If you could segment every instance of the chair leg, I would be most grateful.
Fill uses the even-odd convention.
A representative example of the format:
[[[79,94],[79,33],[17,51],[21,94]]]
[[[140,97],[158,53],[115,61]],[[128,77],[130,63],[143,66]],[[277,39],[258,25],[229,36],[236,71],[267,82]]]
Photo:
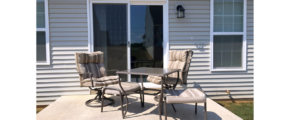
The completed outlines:
[[[128,109],[128,100],[127,95],[120,95],[121,103],[121,107],[123,119],[124,119]],[[124,112],[123,107],[123,102],[124,96],[126,97],[125,101],[126,99],[126,108]]]
[[[176,112],[176,110],[173,104],[171,104],[171,105],[175,112]]]
[[[197,103],[195,103],[195,114],[197,114]]]
[[[206,101],[204,104],[204,112],[205,120],[207,120],[207,110]]]
[[[145,101],[144,97],[145,99],[144,94],[144,88],[142,91],[142,97],[143,95],[142,99],[143,99],[142,103],[142,107],[144,107],[144,101]]]
[[[124,118],[123,105],[123,95],[120,95],[121,105],[122,116],[124,120]]]
[[[160,106],[161,106],[159,102],[158,106],[159,114],[159,119],[162,120],[161,115],[161,110]]]
[[[140,90],[140,97],[141,103],[141,107],[144,107],[144,90]]]
[[[141,107],[143,107],[142,101],[143,103],[143,99],[142,96],[143,98],[142,93],[142,89],[140,92],[140,99]]]
[[[103,112],[103,108],[104,100],[104,94],[102,94],[101,103],[101,112]],[[104,93],[105,93],[104,89],[103,92]]]
[[[167,107],[166,100],[164,100],[164,112],[165,120],[167,120]]]
[[[129,105],[128,101],[129,103],[127,95],[123,95],[126,97],[126,109],[124,114],[124,118],[126,114],[128,109],[128,103]]]
[[[165,100],[164,102],[164,114],[165,120],[167,120],[167,106]]]
[[[163,115],[163,100],[160,107],[161,109],[161,115]]]

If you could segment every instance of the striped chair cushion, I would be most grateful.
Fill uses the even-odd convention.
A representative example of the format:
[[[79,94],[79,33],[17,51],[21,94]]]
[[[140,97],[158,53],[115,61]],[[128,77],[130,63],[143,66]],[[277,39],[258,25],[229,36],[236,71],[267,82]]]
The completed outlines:
[[[195,88],[190,88],[192,89],[181,90],[165,89],[166,97],[166,102],[169,103],[204,103],[206,100],[206,95],[202,92],[199,90]]]
[[[85,53],[77,53],[78,56],[77,61],[78,59],[78,63],[86,64],[87,63],[98,63],[96,64],[101,63],[103,63],[103,52],[97,51],[99,52]]]
[[[85,75],[83,75],[83,79],[90,78],[90,77],[88,73],[91,73],[93,74],[93,77],[97,78],[101,77],[106,76],[106,71],[105,67],[103,63],[95,64],[96,63],[91,63],[83,64],[79,63],[79,72],[83,74]],[[85,74],[83,73],[87,73],[88,74]]]
[[[138,83],[130,82],[121,82],[122,87],[126,93],[127,94],[131,94],[135,92],[136,91],[140,90],[141,88],[139,84]],[[114,94],[118,95],[120,94],[119,91],[107,89],[104,94]],[[124,94],[122,90],[120,89],[119,84],[114,84],[116,85],[110,85],[106,87],[109,88],[116,88],[120,90],[122,95],[123,94]]]
[[[117,76],[103,76],[105,77],[97,78],[93,77],[92,80],[96,82],[103,82],[111,80],[114,80],[120,78]],[[91,80],[90,78],[87,78],[82,81],[83,83],[88,82],[92,81]]]
[[[181,71],[183,71],[183,70],[185,66],[186,62],[178,61],[169,61],[168,64],[167,68],[172,69],[181,69]],[[171,77],[176,77],[177,79],[177,72],[175,72],[169,75]],[[179,76],[181,79],[182,72],[180,72],[179,71]]]
[[[94,82],[93,80],[93,83],[95,87],[106,86],[114,84],[117,84],[119,82],[118,77],[119,76],[107,76],[105,77],[97,78],[93,78]],[[88,87],[92,86],[91,83],[90,79],[87,79],[83,80],[82,86],[86,86]]]
[[[187,54],[187,50],[182,51],[170,50],[169,53],[169,60],[167,68],[174,69],[181,69],[181,71],[183,71],[185,67],[186,63]],[[161,77],[155,76],[148,76],[147,79],[149,81],[156,84],[161,84]],[[171,84],[176,82],[177,76],[178,78],[177,72],[175,72],[171,74],[170,73],[167,84]],[[182,72],[179,72],[179,77],[182,84]]]
[[[185,62],[186,60],[187,51],[186,50],[180,51],[174,50],[170,50],[169,53],[169,61],[180,61]]]
[[[169,60],[167,68],[176,69],[181,69],[181,71],[185,71],[184,70],[186,64],[187,52],[186,50],[181,51],[172,50],[168,51],[170,52],[169,56]],[[177,79],[177,74],[176,72],[169,75],[171,77],[176,77]],[[179,76],[181,79],[182,73],[182,72],[179,72]]]
[[[113,79],[115,80],[110,80],[102,82],[95,82],[95,86],[97,87],[100,86],[104,86],[111,85],[119,83],[119,80],[117,79]]]

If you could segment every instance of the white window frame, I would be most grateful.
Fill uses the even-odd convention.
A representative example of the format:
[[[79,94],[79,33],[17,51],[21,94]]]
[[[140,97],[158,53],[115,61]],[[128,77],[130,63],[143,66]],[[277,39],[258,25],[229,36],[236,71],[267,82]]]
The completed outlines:
[[[44,0],[45,14],[45,28],[36,28],[36,32],[45,32],[46,48],[46,62],[44,63],[39,63],[36,59],[36,65],[50,65],[50,52],[49,37],[49,21],[48,17],[49,19],[48,14],[48,0]]]
[[[247,29],[246,25],[247,15],[246,17],[247,11],[247,0],[243,0],[243,32],[215,32],[213,31],[214,25],[214,0],[210,0],[210,70],[213,71],[246,71],[246,62],[247,58],[246,54],[247,54],[246,48],[247,44],[247,35],[246,33]],[[242,68],[240,69],[230,69],[232,68],[226,69],[214,69],[213,64],[214,60],[213,57],[213,41],[214,35],[243,35],[243,40],[242,57]]]

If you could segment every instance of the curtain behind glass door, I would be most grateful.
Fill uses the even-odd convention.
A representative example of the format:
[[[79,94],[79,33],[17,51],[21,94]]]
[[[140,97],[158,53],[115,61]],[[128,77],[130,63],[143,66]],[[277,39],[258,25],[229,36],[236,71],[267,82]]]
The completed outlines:
[[[93,4],[93,23],[94,45],[94,51],[100,51],[104,52],[104,64],[107,70],[108,70],[107,74],[110,75],[116,75],[116,71],[113,70],[126,70],[127,68],[127,5],[125,4]],[[127,81],[127,76],[123,75],[121,76],[123,81]]]

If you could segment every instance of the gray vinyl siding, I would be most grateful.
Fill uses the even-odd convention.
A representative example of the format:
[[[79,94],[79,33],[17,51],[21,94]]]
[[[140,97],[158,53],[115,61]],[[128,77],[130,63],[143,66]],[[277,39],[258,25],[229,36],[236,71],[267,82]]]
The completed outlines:
[[[174,0],[169,0],[169,38],[170,50],[176,50],[193,49],[194,53],[192,60],[188,77],[188,84],[180,86],[177,89],[196,87],[201,87],[211,99],[228,99],[225,90],[230,90],[233,98],[253,98],[254,51],[253,36],[253,0],[248,0],[247,7],[247,71],[239,72],[210,72],[210,0]],[[50,65],[36,65],[36,83],[37,105],[47,105],[54,101],[62,95],[74,95],[89,94],[89,89],[85,87],[81,88],[79,84],[79,80],[76,68],[74,57],[75,52],[88,52],[88,39],[87,16],[86,11],[87,9],[86,0],[49,0],[49,14],[50,40]],[[175,8],[175,4],[183,4],[186,10],[185,18],[176,19]]]
[[[253,33],[253,0],[248,0],[247,5],[247,70],[243,71],[211,72],[210,69],[210,0],[169,0],[169,50],[177,50],[192,49],[194,52],[193,56],[189,70],[188,79],[188,84],[179,86],[178,85],[177,89],[182,89],[186,88],[199,87],[206,92],[207,96],[213,99],[230,99],[227,95],[226,90],[230,90],[232,98],[253,98],[253,92],[254,56]],[[177,18],[175,11],[176,11],[175,4],[183,4],[185,9],[185,18]]]
[[[88,38],[87,15],[87,9],[86,0],[49,0],[48,9],[49,7],[49,14],[50,42],[50,58],[51,62],[50,65],[37,65],[36,68],[37,96],[37,105],[47,105],[54,101],[62,95],[74,95],[89,94],[89,89],[85,87],[81,89],[79,82],[79,78],[77,73],[76,68],[74,57],[75,52],[88,52]]]

